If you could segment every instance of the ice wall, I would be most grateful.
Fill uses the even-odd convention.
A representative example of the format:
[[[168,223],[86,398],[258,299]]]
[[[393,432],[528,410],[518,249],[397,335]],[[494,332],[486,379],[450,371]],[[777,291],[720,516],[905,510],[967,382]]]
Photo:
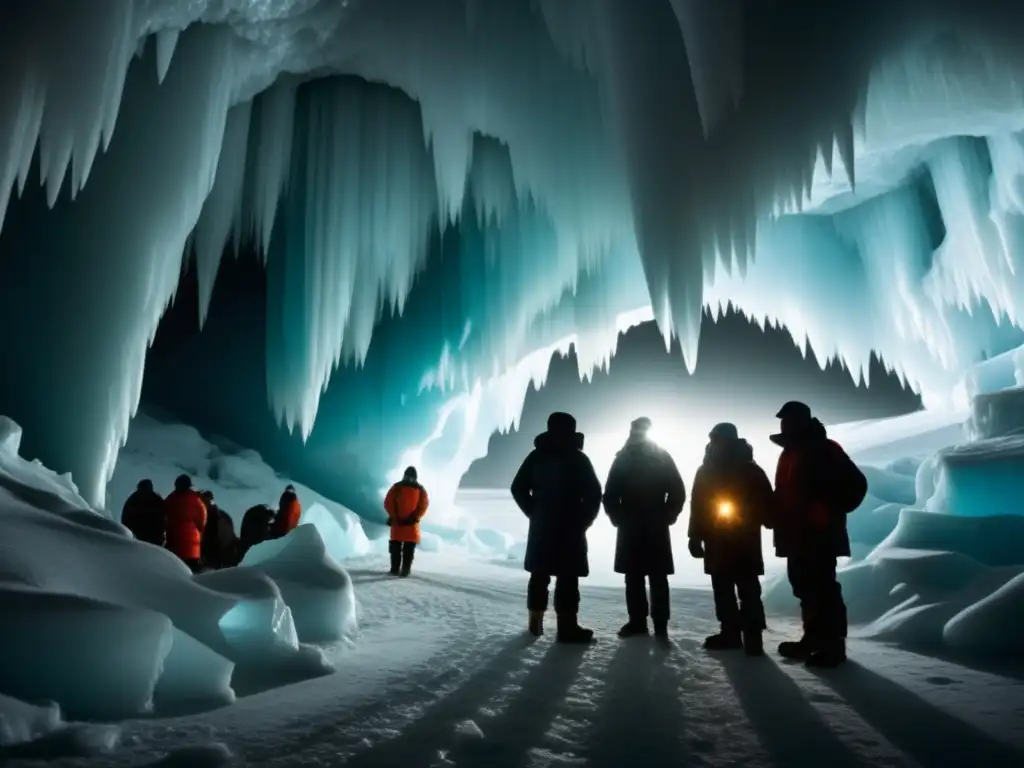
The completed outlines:
[[[491,431],[513,423],[529,380],[543,376],[547,361],[529,355],[577,340],[584,369],[607,362],[623,319],[650,312],[694,366],[701,306],[732,302],[762,322],[783,322],[824,361],[839,355],[860,375],[873,349],[935,403],[948,393],[966,365],[1019,344],[1024,156],[1024,54],[1014,42],[1024,15],[1000,2],[930,2],[924,15],[913,0],[882,4],[717,2],[714,12],[697,0],[569,1],[307,0],[272,3],[114,0],[95,12],[75,0],[47,0],[3,9],[0,37],[0,212],[10,207],[0,246],[0,335],[23,371],[0,391],[49,463],[73,471],[86,497],[97,504],[137,401],[145,348],[175,287],[186,242],[199,265],[203,319],[224,247],[250,239],[264,252],[271,278],[267,384],[269,400],[282,425],[311,439],[324,392],[341,366],[368,381],[347,404],[354,413],[337,439],[351,443],[372,426],[390,435],[364,463],[366,476],[382,478],[407,446],[459,445],[447,470],[454,474]],[[28,180],[35,148],[45,196]],[[372,342],[396,345],[370,367]],[[9,207],[12,185],[25,199]]]

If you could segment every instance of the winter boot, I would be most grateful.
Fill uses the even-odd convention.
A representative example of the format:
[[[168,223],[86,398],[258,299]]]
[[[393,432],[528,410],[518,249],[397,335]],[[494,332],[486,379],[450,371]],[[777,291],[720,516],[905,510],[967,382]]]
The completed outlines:
[[[656,639],[661,642],[667,642],[669,638],[668,636],[667,621],[660,620],[654,622],[654,634]]]
[[[528,630],[533,636],[538,637],[543,636],[543,627],[544,611],[529,611]]]
[[[743,633],[743,640],[745,655],[753,657],[759,657],[764,656],[763,639],[763,635],[761,630],[751,630]]]
[[[723,629],[719,633],[710,636],[705,639],[703,646],[706,650],[712,651],[725,650],[733,650],[743,648],[743,643],[741,633],[737,631]]]
[[[778,652],[781,657],[792,660],[806,660],[811,652],[811,646],[806,636],[797,641],[785,641],[781,643],[778,648]]]
[[[805,663],[808,667],[824,669],[833,669],[838,667],[847,660],[845,644],[845,640],[837,640],[826,644],[822,647],[807,654]]]
[[[391,556],[390,575],[394,576],[398,576],[400,572],[401,560],[400,554],[392,554]]]
[[[645,636],[649,634],[648,626],[646,619],[630,619],[627,623],[622,626],[618,632],[618,637],[623,638],[627,638],[639,636]]]
[[[562,614],[558,616],[558,624],[556,642],[567,644],[589,644],[593,639],[593,630],[581,627],[578,623],[578,617],[574,614]]]

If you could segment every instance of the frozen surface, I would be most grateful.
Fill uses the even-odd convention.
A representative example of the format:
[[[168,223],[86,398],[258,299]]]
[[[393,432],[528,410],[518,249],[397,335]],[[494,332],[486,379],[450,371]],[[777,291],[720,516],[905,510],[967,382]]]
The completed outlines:
[[[967,516],[1008,515],[1024,515],[1021,499],[1024,495],[1024,434],[976,441],[945,449],[939,454],[935,470],[935,492],[926,504],[929,510]]]
[[[101,760],[67,758],[53,762],[53,768],[220,765],[218,754],[255,768],[313,765],[378,766],[390,765],[536,767],[561,764],[614,768],[633,762],[640,743],[646,764],[809,768],[819,764],[896,768],[940,768],[951,754],[971,755],[972,764],[1013,768],[1024,755],[1024,682],[1007,674],[983,671],[859,639],[850,640],[851,662],[845,669],[821,675],[769,658],[754,662],[733,654],[711,655],[698,648],[702,637],[717,628],[707,591],[673,590],[672,647],[662,648],[650,640],[619,641],[613,633],[625,618],[621,591],[584,585],[580,619],[598,631],[597,643],[584,650],[553,645],[553,618],[543,639],[531,643],[524,634],[523,598],[527,576],[521,572],[450,553],[420,555],[413,577],[400,581],[385,577],[386,557],[375,556],[348,563],[364,612],[355,644],[337,654],[337,675],[243,698],[232,707],[166,722],[126,722],[123,747]],[[768,646],[794,634],[792,622],[772,615]]]

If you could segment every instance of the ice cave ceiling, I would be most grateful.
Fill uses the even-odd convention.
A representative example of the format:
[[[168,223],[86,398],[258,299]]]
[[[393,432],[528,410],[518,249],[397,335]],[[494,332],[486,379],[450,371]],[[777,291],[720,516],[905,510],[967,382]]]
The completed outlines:
[[[379,478],[407,457],[430,463],[430,445],[452,428],[442,464],[453,477],[485,449],[489,433],[514,421],[531,378],[543,377],[550,348],[575,336],[584,369],[607,361],[620,327],[652,313],[664,333],[679,336],[688,363],[694,366],[701,308],[731,301],[755,319],[784,324],[824,359],[839,355],[858,376],[874,351],[933,402],[950,394],[964,365],[1019,343],[1024,281],[1017,268],[1024,234],[1024,8],[999,0],[176,0],[36,0],[0,10],[0,218],[0,343],[20,372],[0,385],[3,404],[39,440],[47,463],[73,473],[85,497],[98,504],[138,400],[146,349],[178,282],[184,258],[196,258],[204,316],[225,246],[253,242],[265,257],[270,281],[266,384],[268,404],[283,425],[309,438],[331,377],[376,377],[351,394],[351,410],[386,409],[407,428],[376,434],[379,450],[358,471]],[[345,441],[366,438],[366,423],[346,427]]]

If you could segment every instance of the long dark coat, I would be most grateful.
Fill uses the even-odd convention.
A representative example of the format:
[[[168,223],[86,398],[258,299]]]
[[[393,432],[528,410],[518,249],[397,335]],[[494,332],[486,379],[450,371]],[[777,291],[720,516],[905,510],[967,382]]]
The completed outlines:
[[[273,509],[265,505],[257,505],[248,509],[244,514],[240,530],[237,554],[237,559],[240,563],[250,548],[271,538],[271,529],[275,514]]]
[[[526,571],[539,575],[584,577],[589,575],[588,547],[585,534],[597,517],[601,501],[601,486],[589,458],[583,452],[583,435],[578,433],[561,433],[548,431],[535,438],[535,449],[527,456],[512,482],[511,493],[518,506],[529,519],[529,531],[524,566]]]
[[[683,508],[686,498],[685,485],[673,459],[666,451],[645,438],[631,437],[615,457],[606,484],[603,500],[605,510],[617,532],[614,568],[617,573],[635,575],[670,575],[674,573],[674,562],[669,527],[675,523]]]
[[[725,442],[709,444],[703,465],[697,471],[693,486],[688,533],[690,539],[700,541],[704,547],[704,569],[706,574],[738,579],[764,574],[761,528],[771,523],[773,512],[774,496],[771,484],[763,470],[754,462],[752,449],[745,439]],[[725,500],[732,504],[733,514],[728,520],[718,518],[718,505]]]
[[[867,480],[861,471],[838,444],[828,438],[824,426],[816,419],[812,419],[809,425],[796,435],[773,435],[771,439],[783,447],[776,472],[776,515],[774,540],[777,557],[819,556],[832,557],[849,556],[851,551],[846,517],[860,505],[868,490]]]
[[[208,521],[203,533],[201,548],[202,558],[205,565],[214,568],[222,568],[237,565],[239,541],[235,534],[233,520],[225,511],[215,504],[211,504],[208,510]]]

